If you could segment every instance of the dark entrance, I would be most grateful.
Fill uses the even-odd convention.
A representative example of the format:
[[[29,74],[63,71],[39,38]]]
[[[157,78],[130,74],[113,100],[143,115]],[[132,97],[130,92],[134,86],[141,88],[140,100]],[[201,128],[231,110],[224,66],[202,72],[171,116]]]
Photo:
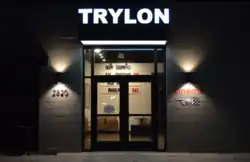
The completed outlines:
[[[157,150],[157,109],[152,107],[157,107],[156,97],[157,93],[153,87],[156,87],[156,83],[153,77],[143,76],[138,77],[128,76],[101,76],[93,78],[93,91],[98,93],[92,93],[92,129],[92,149],[97,150]],[[148,94],[148,100],[151,100],[151,111],[148,113],[139,114],[141,113],[130,113],[130,109],[138,109],[138,107],[131,107],[130,100],[133,100],[133,98],[129,97],[129,94],[140,93],[140,89],[135,86],[138,84],[142,84],[150,89],[151,94]],[[105,93],[107,91],[114,94],[113,96],[101,97],[101,93]],[[105,87],[105,85],[113,84],[112,88]],[[100,112],[106,112],[104,114]],[[147,102],[145,101],[139,101],[142,102]]]

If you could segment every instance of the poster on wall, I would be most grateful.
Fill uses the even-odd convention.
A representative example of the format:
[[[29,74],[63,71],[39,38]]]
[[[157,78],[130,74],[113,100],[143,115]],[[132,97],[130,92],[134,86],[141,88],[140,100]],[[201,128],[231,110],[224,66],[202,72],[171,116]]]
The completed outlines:
[[[181,102],[179,103],[183,106],[191,105],[198,106],[200,105],[200,101],[199,97],[182,97],[184,98],[180,98],[176,99],[177,102]]]
[[[194,85],[190,83],[186,83],[176,91],[173,97],[173,100],[177,109],[184,108],[200,108],[202,103],[204,99],[204,95],[199,88],[198,88]]]

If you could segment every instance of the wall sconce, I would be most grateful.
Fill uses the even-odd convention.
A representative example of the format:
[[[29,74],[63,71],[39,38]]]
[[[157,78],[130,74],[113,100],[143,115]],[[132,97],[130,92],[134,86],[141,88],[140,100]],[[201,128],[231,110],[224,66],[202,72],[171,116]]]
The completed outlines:
[[[174,58],[176,63],[182,70],[184,72],[188,73],[196,71],[197,68],[204,58],[204,52],[200,49],[196,47],[182,48],[180,46],[180,49],[176,49],[176,51],[174,51]]]
[[[69,67],[71,63],[70,62],[70,58],[65,57],[61,56],[62,57],[51,57],[50,62],[50,66],[53,74],[51,75],[53,75],[53,79],[55,84],[62,81],[62,77],[65,73]]]
[[[50,53],[49,60],[49,64],[52,69],[57,72],[62,72],[60,73],[66,72],[72,63],[73,59],[72,61],[72,56],[70,55],[64,54],[62,50],[61,54],[60,52],[55,52],[51,54]]]
[[[69,63],[69,60],[65,59],[66,60],[60,59],[56,60],[51,61],[51,65],[53,69],[57,72],[65,72],[67,70],[71,63]]]
[[[52,75],[53,84],[62,83],[65,81],[64,74],[65,76],[65,73],[57,72],[53,72]]]
[[[60,82],[61,80],[62,73],[60,72],[55,72],[55,79],[56,83]]]
[[[195,70],[198,65],[198,63],[196,63],[189,61],[191,62],[188,62],[180,63],[180,66],[183,71],[187,73],[191,73]]]
[[[186,72],[188,73],[184,73],[183,75],[185,83],[195,83],[196,81],[195,72]]]

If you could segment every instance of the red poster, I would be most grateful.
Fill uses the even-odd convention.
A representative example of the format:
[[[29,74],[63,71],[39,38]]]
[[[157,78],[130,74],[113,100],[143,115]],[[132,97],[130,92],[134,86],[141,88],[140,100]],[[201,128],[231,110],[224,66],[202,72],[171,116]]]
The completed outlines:
[[[132,88],[132,92],[134,93],[138,93],[139,92],[139,88]]]

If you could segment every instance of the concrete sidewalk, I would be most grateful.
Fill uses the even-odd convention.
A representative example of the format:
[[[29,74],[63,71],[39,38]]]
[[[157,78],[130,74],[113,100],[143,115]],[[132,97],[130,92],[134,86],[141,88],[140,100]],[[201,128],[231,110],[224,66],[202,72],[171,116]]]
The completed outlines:
[[[34,155],[30,156],[8,157],[3,157],[5,156],[0,157],[0,162],[250,162],[250,153],[242,154],[209,154],[200,153],[202,154],[186,153],[166,153],[144,152],[87,152],[83,153],[64,153],[53,156],[49,155]]]

